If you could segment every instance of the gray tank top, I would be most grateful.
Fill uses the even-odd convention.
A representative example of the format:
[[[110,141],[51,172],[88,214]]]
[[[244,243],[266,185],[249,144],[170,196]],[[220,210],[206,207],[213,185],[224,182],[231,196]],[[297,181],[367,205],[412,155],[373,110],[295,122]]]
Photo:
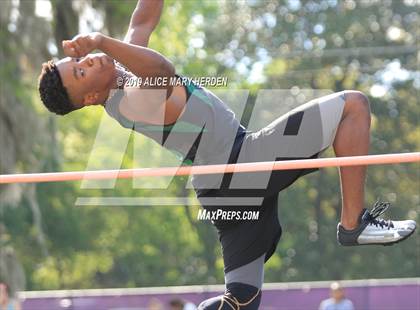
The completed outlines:
[[[129,120],[120,113],[119,106],[120,102],[124,95],[124,91],[117,91],[106,103],[105,108],[108,114],[120,123],[123,127],[134,130],[154,140],[158,143],[174,153],[186,164],[208,164],[227,163],[232,150],[244,135],[246,131],[236,118],[234,112],[216,96],[209,91],[191,82],[185,85],[188,98],[184,112],[181,116],[174,124],[166,125],[152,125]],[[193,176],[193,186],[200,188],[211,188],[211,185],[217,180],[210,175]]]

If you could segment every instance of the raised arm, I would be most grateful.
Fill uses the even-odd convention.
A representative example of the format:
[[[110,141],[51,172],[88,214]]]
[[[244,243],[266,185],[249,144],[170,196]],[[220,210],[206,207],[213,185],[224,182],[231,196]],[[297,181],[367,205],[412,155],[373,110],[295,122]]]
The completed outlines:
[[[77,36],[71,40],[63,41],[63,45],[64,53],[70,57],[83,57],[95,49],[99,49],[128,68],[132,73],[141,78],[162,77],[168,80],[175,75],[175,70],[173,64],[165,57],[161,54],[151,49],[132,44],[115,39],[99,33],[91,33],[86,35],[82,34]],[[156,86],[156,88],[163,88],[167,89],[167,95],[170,96],[173,88],[169,85]]]
[[[164,76],[171,77],[174,75],[174,68],[171,62],[163,55],[151,49],[135,45],[112,38],[105,35],[101,34],[97,44],[97,48],[121,63],[128,68],[131,72],[137,76],[142,77]]]
[[[137,45],[147,47],[149,40],[151,34],[159,22],[163,7],[163,0],[138,0],[137,5],[132,15],[127,33],[124,39],[124,41],[134,45]]]

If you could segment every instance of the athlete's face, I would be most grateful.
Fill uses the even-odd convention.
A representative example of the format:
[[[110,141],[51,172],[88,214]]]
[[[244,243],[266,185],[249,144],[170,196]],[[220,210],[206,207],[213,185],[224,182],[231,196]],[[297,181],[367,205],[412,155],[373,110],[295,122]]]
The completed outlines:
[[[90,54],[82,58],[72,58],[68,57],[62,59],[56,63],[58,69],[62,80],[73,102],[78,106],[82,106],[96,104],[100,104],[99,100],[103,97],[103,93],[109,91],[110,88],[115,77],[115,65],[112,58],[104,54],[100,53],[101,54]]]

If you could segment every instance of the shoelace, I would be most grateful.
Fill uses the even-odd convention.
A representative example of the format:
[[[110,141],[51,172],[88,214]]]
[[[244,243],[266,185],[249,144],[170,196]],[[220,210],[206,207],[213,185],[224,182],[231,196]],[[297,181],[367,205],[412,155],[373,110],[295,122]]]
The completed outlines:
[[[221,310],[225,301],[227,305],[228,305],[234,310],[240,310],[241,306],[246,306],[250,304],[258,295],[260,292],[260,288],[253,297],[248,301],[244,303],[240,303],[237,298],[233,296],[230,292],[225,293],[222,297],[222,300],[218,310]]]
[[[380,202],[379,199],[374,203],[373,209],[368,212],[369,217],[368,220],[370,225],[375,225],[376,227],[380,226],[382,228],[386,227],[389,229],[394,227],[394,226],[391,220],[386,221],[380,218],[376,219],[381,215],[389,208],[390,204],[389,202]]]

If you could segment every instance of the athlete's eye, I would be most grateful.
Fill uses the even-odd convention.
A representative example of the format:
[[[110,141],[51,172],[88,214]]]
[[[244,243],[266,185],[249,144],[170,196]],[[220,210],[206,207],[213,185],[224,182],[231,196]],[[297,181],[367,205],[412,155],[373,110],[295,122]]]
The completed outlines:
[[[76,58],[75,61],[78,62],[79,62],[81,58]]]

